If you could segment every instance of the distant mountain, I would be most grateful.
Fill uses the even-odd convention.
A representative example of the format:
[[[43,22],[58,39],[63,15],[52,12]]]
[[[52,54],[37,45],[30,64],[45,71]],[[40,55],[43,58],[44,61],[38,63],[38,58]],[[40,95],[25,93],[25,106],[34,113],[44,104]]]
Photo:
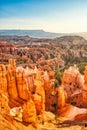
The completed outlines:
[[[7,35],[14,36],[14,35],[21,36],[26,36],[27,35],[34,38],[46,38],[51,39],[63,36],[69,36],[67,35],[71,36],[75,36],[74,35],[85,37],[83,38],[87,39],[87,33],[83,32],[85,33],[57,33],[47,32],[43,30],[0,30],[0,36],[7,36],[5,35],[9,36]]]
[[[27,35],[31,37],[38,38],[54,38],[59,37],[64,35],[61,33],[54,33],[46,32],[43,30],[0,30],[0,35],[12,35],[23,36]]]

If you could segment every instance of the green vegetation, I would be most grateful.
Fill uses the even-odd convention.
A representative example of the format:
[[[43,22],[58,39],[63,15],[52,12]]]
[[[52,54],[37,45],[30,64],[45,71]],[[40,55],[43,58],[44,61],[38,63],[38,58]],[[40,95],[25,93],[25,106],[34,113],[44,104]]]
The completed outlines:
[[[87,64],[87,62],[82,62],[75,64],[77,62],[72,62],[74,63],[69,63],[65,66],[63,67],[65,68],[59,68],[55,70],[55,87],[59,87],[61,85],[62,79],[63,74],[65,70],[69,68],[71,66],[72,66],[76,65],[78,68],[80,73],[83,74],[84,74],[85,68],[85,67]]]
[[[58,87],[61,83],[62,78],[63,74],[64,71],[62,69],[58,69],[56,70],[55,71],[55,87]]]
[[[50,55],[51,59],[55,58],[55,55],[51,53]]]

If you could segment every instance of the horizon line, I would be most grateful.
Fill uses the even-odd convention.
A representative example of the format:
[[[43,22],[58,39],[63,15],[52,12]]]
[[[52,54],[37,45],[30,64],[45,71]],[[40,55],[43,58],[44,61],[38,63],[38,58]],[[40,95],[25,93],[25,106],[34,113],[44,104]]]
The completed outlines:
[[[87,31],[75,32],[56,32],[52,31],[54,32],[50,31],[47,31],[43,29],[0,29],[0,32],[2,30],[6,31],[10,30],[9,31],[15,30],[22,31],[41,31],[51,33],[56,33],[57,34],[58,33],[63,34],[67,34],[80,33],[87,33]]]

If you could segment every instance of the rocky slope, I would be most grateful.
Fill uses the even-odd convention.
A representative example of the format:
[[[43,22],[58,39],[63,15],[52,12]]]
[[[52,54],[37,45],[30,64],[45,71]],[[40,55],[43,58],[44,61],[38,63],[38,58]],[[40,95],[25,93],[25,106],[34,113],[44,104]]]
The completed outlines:
[[[0,128],[1,130],[5,129],[12,130],[21,130],[22,126],[24,129],[24,130],[30,128],[33,130],[34,129],[40,129],[38,121],[42,122],[41,123],[45,122],[49,122],[51,120],[55,120],[55,115],[47,112],[45,112],[45,110],[49,110],[50,111],[55,112],[56,106],[55,106],[52,105],[56,102],[56,104],[57,106],[57,100],[55,101],[55,98],[57,99],[56,94],[55,92],[51,98],[51,95],[54,91],[53,85],[51,85],[52,81],[52,78],[54,78],[54,75],[50,77],[47,72],[41,71],[36,68],[34,70],[32,69],[20,67],[16,67],[16,63],[15,60],[9,60],[9,65],[7,66],[0,64]],[[51,88],[50,92],[47,90],[49,90],[48,86]],[[49,101],[49,105],[45,105],[48,103]],[[53,101],[51,102],[50,100],[52,99]],[[49,99],[48,97],[49,94]]]
[[[8,130],[20,130],[23,128],[24,130],[29,129],[33,130],[34,129],[42,130],[46,130],[50,129],[47,127],[49,127],[54,130],[57,130],[60,125],[60,121],[57,120],[63,119],[62,121],[62,125],[67,121],[78,121],[78,125],[81,121],[82,125],[86,125],[87,116],[86,118],[87,112],[87,105],[86,101],[87,101],[86,91],[87,85],[86,86],[87,74],[87,66],[85,70],[85,75],[83,76],[79,73],[78,68],[75,66],[71,67],[67,70],[64,73],[61,86],[57,88],[55,88],[53,83],[54,79],[54,74],[52,71],[48,73],[47,71],[43,71],[36,68],[34,69],[20,67],[16,67],[16,63],[15,60],[10,59],[9,62],[8,66],[6,66],[2,64],[0,64],[0,129],[3,130],[3,129]],[[54,116],[58,114],[58,117]],[[78,128],[83,128],[79,126]],[[80,94],[80,99],[79,97]]]

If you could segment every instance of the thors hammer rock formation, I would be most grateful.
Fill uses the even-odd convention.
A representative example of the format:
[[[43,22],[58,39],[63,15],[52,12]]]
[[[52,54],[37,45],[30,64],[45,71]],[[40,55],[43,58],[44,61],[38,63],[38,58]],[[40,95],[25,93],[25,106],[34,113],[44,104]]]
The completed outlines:
[[[0,109],[4,108],[4,107],[6,108],[2,110],[5,111],[5,110],[10,112],[10,108],[18,107],[22,107],[23,111],[22,118],[23,122],[30,123],[34,122],[32,123],[35,125],[37,114],[40,114],[44,112],[45,110],[45,91],[43,85],[44,87],[44,81],[42,80],[41,71],[37,70],[36,68],[33,70],[32,70],[28,68],[16,67],[16,63],[15,60],[9,60],[9,64],[6,68],[4,65],[0,65],[0,98],[1,102],[0,105]]]

